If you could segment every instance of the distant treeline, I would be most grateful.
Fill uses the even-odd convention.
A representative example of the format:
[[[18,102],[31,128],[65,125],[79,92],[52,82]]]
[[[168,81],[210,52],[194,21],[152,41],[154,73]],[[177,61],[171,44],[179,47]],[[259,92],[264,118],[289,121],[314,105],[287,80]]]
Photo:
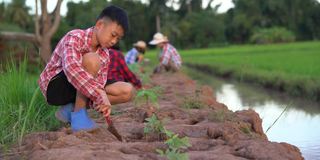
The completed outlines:
[[[234,43],[240,44],[245,43],[271,43],[320,39],[320,3],[316,0],[233,0],[235,7],[222,14],[217,14],[217,7],[213,9],[210,5],[212,1],[210,1],[208,6],[202,7],[202,0],[150,0],[146,3],[136,0],[94,0],[87,2],[68,2],[67,6],[68,10],[67,15],[63,17],[58,31],[53,38],[54,46],[66,32],[74,28],[85,28],[93,25],[98,14],[104,7],[110,4],[115,4],[127,10],[130,20],[130,30],[128,34],[120,43],[120,47],[127,50],[136,40],[150,40],[155,32],[159,30],[168,36],[171,41],[179,48],[200,48],[218,46]],[[25,4],[25,0],[13,0],[8,4],[0,3],[0,30],[19,30],[33,32],[34,28],[32,15],[28,14],[29,9]],[[176,10],[171,7],[173,3],[178,4],[180,7]]]

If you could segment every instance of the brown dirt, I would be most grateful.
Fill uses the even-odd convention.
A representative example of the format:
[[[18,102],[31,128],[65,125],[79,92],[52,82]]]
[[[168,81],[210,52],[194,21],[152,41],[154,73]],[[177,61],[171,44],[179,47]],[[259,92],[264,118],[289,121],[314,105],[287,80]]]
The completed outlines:
[[[167,73],[159,75],[152,76],[152,86],[162,86],[163,92],[159,98],[159,109],[156,113],[160,119],[170,118],[165,124],[166,129],[170,130],[182,136],[188,136],[191,145],[186,151],[190,159],[201,160],[264,159],[298,160],[303,159],[298,148],[292,145],[285,143],[269,142],[262,129],[262,121],[257,113],[252,110],[233,112],[229,111],[225,105],[217,102],[210,87],[206,86],[197,86],[195,82],[181,73]],[[165,142],[155,138],[146,137],[143,132],[144,124],[144,119],[151,115],[149,108],[145,106],[138,107],[132,102],[114,107],[118,114],[112,116],[113,121],[120,134],[126,139],[126,142],[120,142],[108,131],[103,117],[97,117],[96,122],[100,125],[100,129],[92,132],[86,132],[70,133],[70,129],[64,128],[55,132],[49,132],[35,133],[25,136],[22,146],[16,149],[16,154],[4,157],[6,159],[19,159],[21,158],[39,160],[48,159],[54,160],[67,159],[71,160],[92,159],[110,159],[114,160],[127,159],[133,160],[164,159],[155,152],[156,149],[166,149]],[[203,106],[201,109],[188,109],[182,108],[186,101],[191,99],[196,100]]]

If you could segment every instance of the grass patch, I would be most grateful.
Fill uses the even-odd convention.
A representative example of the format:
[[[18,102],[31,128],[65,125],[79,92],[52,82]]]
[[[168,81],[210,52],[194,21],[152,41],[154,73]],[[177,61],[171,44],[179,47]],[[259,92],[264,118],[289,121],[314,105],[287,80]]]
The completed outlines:
[[[219,110],[215,110],[209,113],[208,118],[210,121],[217,122],[233,121],[235,121],[235,117],[236,118],[234,113],[230,111],[226,111],[226,110],[221,109]]]
[[[205,104],[198,99],[194,98],[184,98],[184,100],[181,106],[182,108],[189,109],[201,109],[207,107]]]
[[[182,102],[181,108],[190,109],[200,109],[208,107],[208,106],[201,101],[200,94],[201,91],[197,89],[196,90],[194,95],[188,97],[184,97],[183,104]]]
[[[240,130],[244,133],[248,135],[251,135],[251,131],[252,132],[250,128],[246,126],[247,127],[240,127]]]
[[[38,75],[30,75],[27,71],[27,62],[25,59],[18,67],[13,63],[9,63],[5,68],[5,72],[1,74],[0,81],[0,115],[1,119],[0,124],[0,148],[7,148],[10,144],[18,142],[20,144],[21,144],[23,136],[29,133],[37,131],[52,130],[56,129],[60,127],[60,123],[54,118],[55,107],[49,107],[46,102],[38,87],[37,83]]]

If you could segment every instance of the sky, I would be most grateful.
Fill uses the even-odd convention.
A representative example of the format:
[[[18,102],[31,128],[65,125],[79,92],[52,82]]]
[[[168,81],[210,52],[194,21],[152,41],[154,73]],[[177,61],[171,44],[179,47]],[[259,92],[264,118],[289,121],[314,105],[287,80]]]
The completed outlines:
[[[217,11],[219,13],[223,13],[234,7],[232,0],[214,0],[211,4],[212,7],[214,7],[217,5],[221,4]],[[89,0],[64,0],[61,7],[61,13],[62,15],[66,15],[67,11],[67,2],[71,1],[75,2],[79,2],[81,1],[85,2]],[[31,7],[31,12],[29,13],[35,13],[35,0],[26,0],[26,2],[27,6]],[[48,0],[48,10],[49,12],[53,11],[54,8],[57,2],[57,0]],[[168,4],[173,4],[173,8],[177,9],[180,6],[174,3],[175,2],[178,0],[170,0],[174,2],[172,3],[173,2],[168,2]],[[204,7],[208,5],[209,0],[204,0],[202,6]],[[9,2],[12,0],[0,0],[0,2]],[[147,3],[147,0],[141,0],[143,4],[144,3]],[[320,2],[320,0],[316,0],[319,2]]]
[[[232,0],[214,0],[211,5],[213,7],[219,4],[221,4],[220,8],[218,9],[218,13],[222,13],[226,12],[226,11],[234,6],[232,2]],[[67,11],[67,2],[71,1],[76,2],[84,1],[85,2],[89,0],[64,0],[61,7],[61,13],[62,15],[66,15]],[[35,13],[35,0],[26,0],[26,5],[32,8],[30,13]],[[49,12],[53,11],[54,8],[57,2],[57,0],[48,0],[48,10]],[[208,0],[204,0],[203,5],[203,6],[207,6]],[[0,2],[9,2],[12,0],[0,0]],[[178,6],[173,3],[175,5],[172,7],[176,8],[180,7]],[[146,0],[140,0],[144,3],[146,3]],[[176,0],[171,0],[174,1]]]

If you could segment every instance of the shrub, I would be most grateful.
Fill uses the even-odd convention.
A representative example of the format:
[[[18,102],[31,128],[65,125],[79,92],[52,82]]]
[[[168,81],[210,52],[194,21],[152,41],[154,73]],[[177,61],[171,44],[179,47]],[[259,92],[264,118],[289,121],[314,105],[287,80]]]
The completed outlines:
[[[261,28],[256,30],[250,38],[250,42],[252,43],[263,44],[277,43],[286,42],[291,42],[295,41],[295,37],[294,33],[290,31],[285,28],[281,27],[274,27],[270,28]]]

